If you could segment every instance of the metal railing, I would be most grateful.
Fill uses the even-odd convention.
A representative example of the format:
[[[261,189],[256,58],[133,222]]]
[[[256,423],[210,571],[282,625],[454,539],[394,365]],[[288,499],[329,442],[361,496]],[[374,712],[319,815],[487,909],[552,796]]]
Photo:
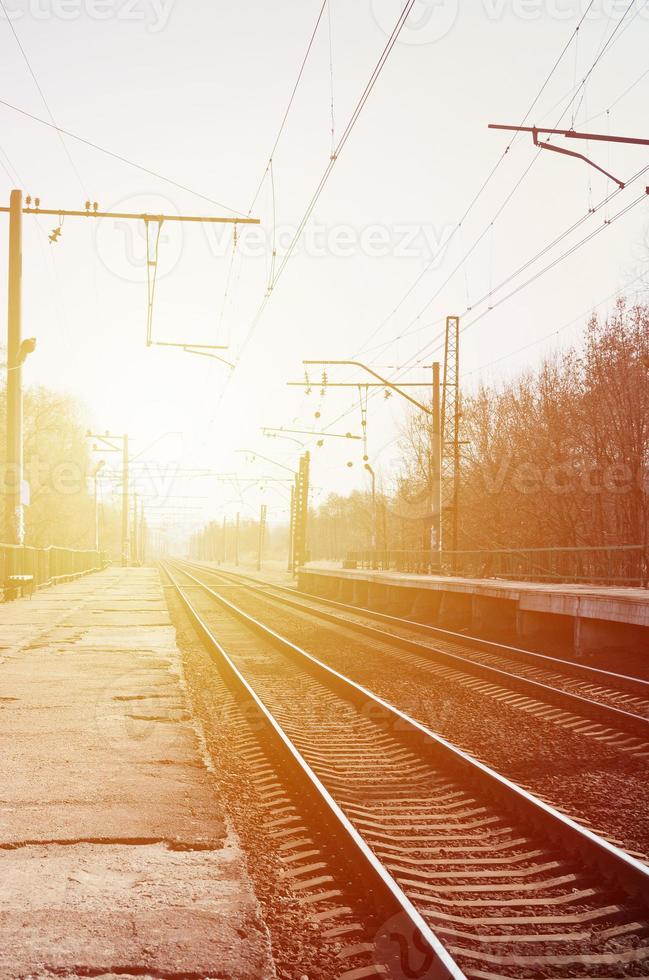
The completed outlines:
[[[95,550],[79,550],[52,546],[45,548],[27,546],[0,544],[0,586],[5,598],[16,592],[16,586],[11,581],[11,576],[32,576],[34,588],[38,588],[74,578],[106,567],[107,562],[103,553]]]
[[[440,570],[437,554],[429,551],[354,551],[349,553],[344,566],[427,574],[448,574],[474,578],[496,578],[512,580],[562,583],[582,583],[629,586],[642,586],[647,580],[645,549],[640,545],[574,548],[549,548],[449,551],[442,552]]]

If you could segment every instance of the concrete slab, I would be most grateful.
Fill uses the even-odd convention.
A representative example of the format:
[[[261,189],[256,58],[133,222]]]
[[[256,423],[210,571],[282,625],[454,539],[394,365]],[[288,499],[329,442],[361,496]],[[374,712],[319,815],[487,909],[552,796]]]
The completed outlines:
[[[450,576],[439,576],[400,572],[360,569],[343,569],[334,563],[324,562],[311,562],[298,570],[298,579],[304,581],[310,576],[353,582],[358,581],[374,584],[438,592],[459,593],[512,601],[522,610],[612,621],[649,628],[649,591],[645,589],[566,584],[549,584],[534,582],[522,582],[494,579],[474,579]]]
[[[186,695],[181,663],[157,571],[150,569],[112,569],[0,606],[0,821],[0,978],[21,976],[134,975],[243,978],[274,976],[268,941],[241,852],[224,819]]]

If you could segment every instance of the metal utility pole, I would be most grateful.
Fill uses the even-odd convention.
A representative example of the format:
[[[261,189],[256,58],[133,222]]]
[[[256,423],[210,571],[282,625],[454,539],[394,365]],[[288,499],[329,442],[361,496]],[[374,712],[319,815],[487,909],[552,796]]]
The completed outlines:
[[[298,472],[296,479],[294,506],[295,515],[294,522],[293,547],[293,571],[308,560],[308,519],[310,472],[310,455],[307,451],[300,459]]]
[[[260,515],[258,545],[257,570],[261,570],[263,561],[263,554],[265,534],[267,514],[267,505],[261,503]]]
[[[460,388],[459,383],[460,335],[460,321],[458,316],[447,316],[446,323],[444,362],[442,393],[442,474],[445,493],[444,509],[451,514],[450,531],[450,551],[457,552],[459,521],[460,447]]]
[[[227,531],[227,519],[224,515],[222,522],[222,532],[221,553],[222,563],[225,564],[227,560],[227,543],[226,539]]]
[[[372,496],[372,527],[371,542],[372,550],[375,551],[378,549],[378,535],[377,531],[378,525],[377,507],[376,500],[376,477],[374,469],[369,462],[364,465],[365,470],[369,472],[371,478]]]
[[[97,465],[93,473],[94,493],[94,508],[95,530],[95,550],[100,552],[101,548],[100,521],[98,488],[98,479],[99,473],[105,464],[105,460],[100,460]]]
[[[133,497],[133,520],[132,529],[131,552],[133,563],[137,565],[139,552],[138,545],[138,496],[137,492],[134,492]]]
[[[430,454],[430,488],[431,492],[430,511],[431,520],[430,533],[430,551],[437,556],[435,562],[441,570],[442,532],[442,523],[441,519],[442,505],[442,483],[441,478],[442,456],[442,428],[440,406],[440,366],[438,362],[434,362],[432,366],[432,417],[430,431],[431,435]]]
[[[11,193],[9,212],[8,299],[7,370],[6,403],[6,458],[5,539],[9,544],[24,545],[23,478],[23,420],[22,365],[26,353],[22,339],[22,192],[14,189]],[[35,345],[32,340],[30,350]]]
[[[129,469],[128,434],[114,435],[109,432],[103,434],[95,433],[88,430],[86,434],[87,438],[94,438],[103,443],[102,452],[120,452],[119,448],[114,443],[120,440],[122,444],[122,504],[121,527],[121,563],[123,567],[127,567],[129,563],[130,542],[129,537],[129,509],[130,505],[129,494]]]
[[[235,547],[234,560],[235,568],[239,566],[240,533],[240,514],[238,511],[236,515],[235,530]]]
[[[144,511],[144,500],[141,500],[140,505],[140,526],[139,537],[140,547],[139,560],[141,565],[143,565],[145,561],[146,543],[146,529]]]
[[[65,217],[106,218],[143,221],[148,234],[149,223],[157,224],[159,232],[164,222],[221,223],[237,224],[259,224],[259,219],[247,217],[226,217],[171,215],[156,215],[100,211],[96,203],[85,202],[85,210],[41,209],[39,197],[33,200],[28,196],[23,207],[23,194],[20,189],[11,190],[9,206],[0,206],[0,212],[9,214],[7,370],[6,411],[6,455],[5,538],[8,544],[24,544],[23,423],[22,376],[22,363],[35,346],[34,338],[22,341],[22,226],[23,214],[58,217],[59,224],[49,236],[51,245],[58,242],[62,232],[62,222]],[[150,289],[147,322],[147,341],[151,344],[152,294]],[[147,274],[154,270],[154,285],[157,265],[157,247],[153,261],[147,257]],[[210,345],[182,345],[190,353],[203,353],[201,349]]]
[[[122,435],[122,549],[121,562],[123,567],[127,567],[129,563],[129,467],[128,444],[128,434]]]
[[[288,542],[288,561],[287,568],[290,573],[294,568],[294,548],[295,526],[295,516],[296,486],[298,478],[296,475],[294,484],[291,486],[290,501],[289,537]]]
[[[424,517],[425,539],[425,550],[430,546],[431,554],[431,566],[435,569],[441,569],[441,468],[442,436],[439,406],[439,363],[433,364],[433,381],[432,404],[430,408],[410,395],[403,389],[413,387],[424,387],[423,383],[402,382],[397,385],[381,375],[364,363],[351,360],[303,360],[304,365],[341,365],[357,367],[367,372],[376,380],[370,383],[362,382],[333,382],[326,380],[326,387],[381,387],[395,392],[431,418],[430,496],[429,513]],[[305,386],[305,381],[300,382],[288,382],[289,386]],[[437,422],[435,416],[437,410]]]

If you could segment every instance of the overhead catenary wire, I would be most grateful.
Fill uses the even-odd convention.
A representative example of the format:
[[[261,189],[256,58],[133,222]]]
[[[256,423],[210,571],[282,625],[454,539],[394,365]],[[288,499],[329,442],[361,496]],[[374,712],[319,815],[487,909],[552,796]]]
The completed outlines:
[[[301,81],[324,13],[328,0],[322,0],[317,17],[306,47],[295,82],[292,89],[278,129],[263,173],[252,197],[248,212],[250,216],[257,201],[265,180],[270,175],[272,186],[273,220],[272,235],[272,253],[276,252],[275,243],[276,227],[275,192],[273,166],[273,159],[283,133]],[[219,320],[219,326],[222,326],[224,314],[229,296],[235,258],[235,252],[233,251],[229,266]],[[275,267],[275,254],[272,255],[271,270],[267,282],[266,293],[270,287]]]
[[[518,134],[514,135],[498,158],[472,198],[444,244],[443,249],[447,247],[449,243],[460,231],[464,222],[472,211],[500,167],[515,141]],[[536,106],[573,42],[576,38],[580,29],[595,1],[591,0],[575,28],[557,57],[524,115],[520,125],[523,126]],[[441,251],[437,250],[430,260],[408,288],[386,318],[385,317],[365,340],[354,356],[357,356],[365,350],[367,345],[387,324],[403,305],[438,259]],[[529,166],[513,190],[515,191],[528,172]]]
[[[624,216],[640,204],[648,200],[646,190],[569,248],[512,290],[462,326],[461,332],[468,330],[498,307],[561,263],[612,225],[615,221]],[[406,371],[421,364],[443,349],[444,332],[442,331],[408,359],[396,375],[389,379],[397,383]],[[515,274],[511,274],[497,286],[493,292],[498,292],[518,274],[529,267],[549,250],[551,246],[547,246],[524,264]],[[340,422],[359,406],[356,401],[352,406],[327,425],[325,429]],[[601,202],[598,209],[608,202],[609,198],[617,196],[619,188]],[[649,170],[649,165],[637,173],[632,180],[636,180]],[[473,310],[465,309],[458,315],[462,318]],[[565,237],[565,232],[550,245],[556,244]],[[473,308],[485,301],[487,297],[483,297]],[[583,221],[579,221],[574,227],[578,227]],[[438,321],[427,325],[434,326]],[[374,392],[369,396],[374,398]]]
[[[303,58],[291,93],[271,150],[263,173],[252,199],[248,213],[250,214],[257,200],[283,132],[298,89],[326,7],[328,0],[323,0]]]
[[[248,216],[243,212],[232,208],[204,194],[161,173],[146,167],[118,153],[42,118],[1,98],[0,105],[46,127],[50,128],[69,138],[89,147],[122,163],[138,170],[205,201],[242,218]]]
[[[510,191],[491,220],[482,230],[469,249],[461,258],[415,317],[410,321],[405,331],[400,333],[401,337],[406,336],[414,325],[418,323],[424,314],[441,294],[444,289],[469,258],[488,233],[490,229],[503,212],[538,158],[542,151],[539,147],[521,176]],[[635,0],[630,0],[623,15],[596,56],[589,69],[569,101],[562,111],[556,123],[558,126],[583,88],[594,69],[611,45],[614,38]],[[573,34],[575,37],[586,14],[583,15]]]
[[[43,104],[53,125],[57,131],[58,138],[82,191],[87,195],[87,191],[82,178],[65,142],[62,134],[59,130],[50,107],[27,54],[14,25],[13,20],[9,15],[5,5],[4,0],[0,0],[0,7],[8,24],[25,63],[31,76]]]
[[[320,179],[308,203],[305,211],[278,266],[274,279],[266,293],[250,326],[239,355],[240,359],[252,337],[270,298],[294,251],[296,246],[338,159],[352,132],[394,46],[416,0],[406,0],[404,7],[359,99]]]

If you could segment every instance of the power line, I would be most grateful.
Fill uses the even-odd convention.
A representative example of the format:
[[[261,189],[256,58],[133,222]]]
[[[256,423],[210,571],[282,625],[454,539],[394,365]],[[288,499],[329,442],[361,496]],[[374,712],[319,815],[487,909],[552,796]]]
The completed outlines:
[[[268,169],[271,163],[285,126],[291,109],[318,30],[328,0],[323,0],[312,32],[294,85],[267,162],[266,167],[255,192],[248,213],[252,212],[264,181],[268,173]]]
[[[343,132],[331,156],[327,166],[311,198],[287,249],[283,256],[273,280],[253,320],[241,350],[240,358],[246,348],[264,311],[270,297],[289,261],[308,221],[336,163],[377,81],[416,0],[406,0],[405,5]]]
[[[484,370],[540,344],[551,338],[556,337],[565,330],[580,322],[591,312],[619,295],[621,290],[617,289],[593,305],[589,305],[581,314],[552,331],[525,345],[508,352],[500,357],[465,372],[465,377]],[[644,278],[647,272],[643,271],[625,284],[626,288]]]
[[[497,292],[545,255],[549,251],[557,245],[570,234],[574,232],[612,200],[622,193],[623,189],[619,187],[605,196],[602,200],[566,229],[510,274],[495,287],[493,287],[477,301],[466,306],[465,313],[470,312],[477,306],[490,299],[493,294]],[[649,171],[649,165],[642,168],[626,182],[625,188],[630,186]],[[435,325],[438,321],[425,325],[429,327]],[[408,330],[400,337],[409,336]]]
[[[55,128],[60,142],[65,154],[76,177],[83,193],[87,195],[87,192],[80,174],[58,127],[43,91],[13,23],[13,21],[8,15],[4,0],[0,0],[0,6],[4,14],[5,19],[8,23],[15,40],[46,110],[50,118],[52,124]]]
[[[413,332],[411,328],[414,327],[475,250],[501,215],[532,168],[541,152],[539,148],[494,215],[445,279],[416,315],[399,335],[399,339]],[[562,111],[555,125],[559,125],[585,85],[588,79],[601,59],[610,48],[616,35],[635,1],[630,0],[623,14],[596,57],[568,103]],[[573,40],[577,37],[580,28],[595,0],[591,1],[546,79],[523,119],[527,120],[532,110]],[[462,218],[447,241],[444,247],[461,227],[464,218]],[[508,152],[514,140],[511,140],[503,153]],[[431,260],[426,269],[437,259],[439,252]],[[392,342],[395,338],[391,338],[383,347]]]
[[[358,102],[336,146],[329,162],[309,202],[302,218],[286,252],[283,256],[273,284],[273,288],[282,274],[326,184],[338,158],[344,147],[368,99],[398,38],[412,8],[417,0],[407,0],[405,5]]]
[[[459,232],[464,222],[500,167],[515,141],[516,135],[505,148],[454,227],[449,237],[445,242],[443,248],[447,248],[449,243]],[[578,34],[579,30],[595,1],[591,1],[551,68],[536,95],[529,106],[520,125],[525,123],[547,87],[556,70]],[[361,347],[355,352],[355,356],[367,350],[366,345],[376,336],[398,311],[437,260],[440,254],[439,249],[417,277],[390,313],[375,329],[366,339]],[[491,227],[498,216],[531,168],[531,163],[521,177],[495,217],[490,223]]]
[[[0,105],[11,110],[76,141],[168,184],[193,195],[200,199],[230,212],[243,218],[245,213],[234,209],[179,182],[160,173],[145,167],[109,149],[33,114],[0,98]]]
[[[549,263],[477,316],[462,326],[461,332],[463,333],[505,302],[555,267],[610,226],[613,222],[627,214],[640,203],[647,200],[647,192],[645,191],[602,224]],[[441,350],[441,343],[445,334],[440,333],[411,356],[397,374],[390,380],[397,380],[407,370]],[[536,261],[569,232],[566,232],[541,251],[498,285],[492,292],[496,292]],[[356,403],[332,421],[330,425],[337,424],[358,407]],[[649,166],[639,171],[629,183],[637,179],[649,170]],[[571,231],[582,224],[583,218],[567,231]],[[464,317],[473,308],[467,308],[459,316]],[[607,203],[608,198],[599,204],[597,210]],[[621,191],[617,189],[609,197],[615,197]],[[490,294],[478,301],[482,303]]]
[[[248,213],[251,214],[260,193],[266,177],[270,174],[272,189],[273,228],[272,233],[272,262],[267,291],[274,275],[275,261],[275,246],[276,224],[275,191],[273,169],[273,157],[278,146],[298,89],[328,0],[323,0],[292,90],[263,173],[252,198]],[[231,280],[235,261],[235,247],[230,260],[219,320],[219,327],[222,326],[224,316],[230,291]]]

